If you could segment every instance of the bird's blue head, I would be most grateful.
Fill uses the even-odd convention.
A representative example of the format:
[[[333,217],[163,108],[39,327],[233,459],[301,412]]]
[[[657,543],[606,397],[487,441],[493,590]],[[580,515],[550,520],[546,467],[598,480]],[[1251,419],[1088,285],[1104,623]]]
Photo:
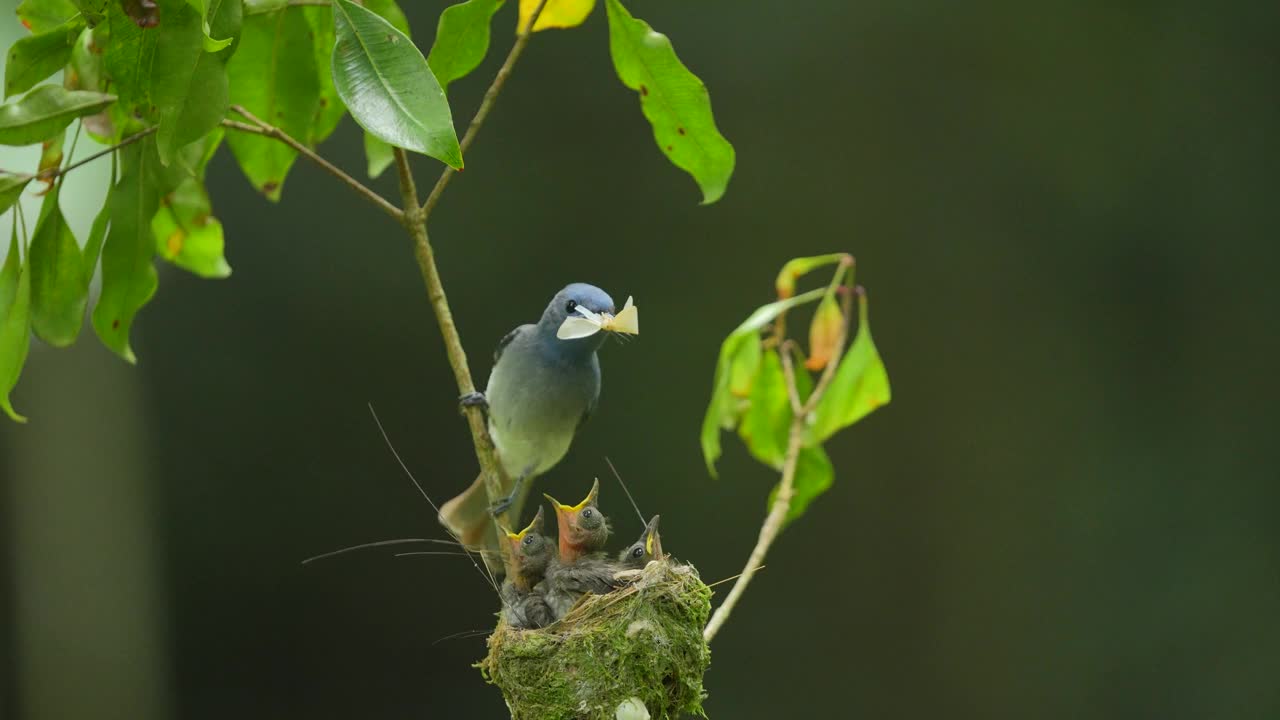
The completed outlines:
[[[568,348],[580,349],[587,352],[595,351],[604,341],[608,334],[601,332],[584,338],[568,340],[559,340],[554,336],[567,317],[581,315],[575,311],[580,306],[596,313],[615,313],[615,308],[612,298],[598,287],[584,283],[573,283],[559,291],[543,312],[539,325],[543,335]]]

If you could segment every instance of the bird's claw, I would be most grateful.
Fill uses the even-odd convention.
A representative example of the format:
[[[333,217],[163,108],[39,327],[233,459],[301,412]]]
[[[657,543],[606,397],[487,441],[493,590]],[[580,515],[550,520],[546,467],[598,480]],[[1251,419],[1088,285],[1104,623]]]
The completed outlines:
[[[502,515],[510,508],[513,503],[513,496],[509,495],[498,500],[491,505],[491,511],[494,517]]]
[[[460,396],[459,401],[460,408],[464,409],[468,407],[479,407],[483,410],[487,410],[489,406],[486,396],[480,392],[471,392]]]

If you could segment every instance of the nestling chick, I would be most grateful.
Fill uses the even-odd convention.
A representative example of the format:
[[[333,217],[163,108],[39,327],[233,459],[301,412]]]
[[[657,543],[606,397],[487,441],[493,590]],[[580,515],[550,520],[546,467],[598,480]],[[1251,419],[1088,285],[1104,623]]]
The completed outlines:
[[[550,539],[542,534],[544,514],[540,507],[531,524],[518,533],[506,532],[506,538],[510,545],[510,552],[506,562],[506,576],[500,592],[507,621],[511,626],[524,629],[542,627],[554,621],[555,617],[539,587],[555,554],[555,548]]]

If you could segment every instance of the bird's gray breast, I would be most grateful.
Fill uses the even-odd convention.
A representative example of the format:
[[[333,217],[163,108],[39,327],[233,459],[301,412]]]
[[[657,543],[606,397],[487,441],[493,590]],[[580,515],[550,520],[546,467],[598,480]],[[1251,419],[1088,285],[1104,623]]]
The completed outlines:
[[[508,473],[513,477],[539,475],[553,467],[566,453],[583,416],[595,402],[600,390],[600,369],[595,353],[583,354],[566,353],[555,338],[543,338],[532,324],[523,327],[503,350],[490,376],[486,392],[490,410],[490,431]]]

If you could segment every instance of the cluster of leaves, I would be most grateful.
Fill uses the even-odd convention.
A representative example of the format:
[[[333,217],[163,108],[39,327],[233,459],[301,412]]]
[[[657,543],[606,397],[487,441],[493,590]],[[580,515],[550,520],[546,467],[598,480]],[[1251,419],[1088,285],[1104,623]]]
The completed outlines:
[[[792,498],[786,521],[799,517],[813,500],[832,485],[835,471],[823,445],[831,436],[890,401],[890,382],[870,332],[867,294],[853,283],[853,259],[845,253],[793,259],[784,266],[776,281],[778,300],[757,309],[725,339],[720,349],[712,397],[702,424],[701,443],[709,473],[716,475],[715,464],[721,454],[721,430],[736,431],[753,457],[778,471],[783,468],[792,438],[795,417],[792,392],[806,414],[800,423]],[[809,354],[805,357],[799,343],[786,339],[786,314],[795,307],[817,303],[809,329]],[[795,295],[796,281],[810,271],[833,264],[838,267],[829,286]],[[840,298],[857,298],[857,329],[846,349],[852,306]],[[829,373],[817,402],[808,402],[815,389],[815,376],[810,373]],[[792,363],[794,386],[789,387],[784,361]]]
[[[101,260],[101,293],[91,315],[94,330],[106,346],[133,363],[129,334],[133,318],[157,291],[156,256],[206,278],[227,277],[231,270],[223,255],[224,237],[204,187],[204,168],[224,139],[248,180],[269,199],[277,200],[298,153],[282,135],[312,149],[330,136],[348,111],[364,130],[369,175],[378,176],[392,162],[394,146],[431,156],[456,169],[463,159],[447,95],[449,85],[471,73],[487,55],[492,21],[504,0],[468,0],[444,9],[428,57],[411,42],[408,22],[394,0],[22,0],[17,18],[33,33],[8,49],[3,103],[0,107],[0,145],[44,144],[40,165],[33,174],[0,171],[0,212],[9,211],[32,181],[47,181],[50,186],[33,232],[19,236],[18,208],[0,283],[0,409],[22,422],[7,398],[25,363],[30,335],[58,347],[75,341],[88,304],[90,282]],[[722,196],[734,166],[734,149],[716,129],[706,88],[678,59],[668,39],[631,15],[619,0],[606,0],[612,61],[623,84],[635,91],[661,151],[695,178],[707,203]],[[83,248],[68,228],[59,206],[63,138],[76,120],[75,139],[83,132],[112,149],[112,186]],[[519,0],[517,33],[580,25],[593,11],[595,0]],[[40,84],[62,70],[63,83]]]

